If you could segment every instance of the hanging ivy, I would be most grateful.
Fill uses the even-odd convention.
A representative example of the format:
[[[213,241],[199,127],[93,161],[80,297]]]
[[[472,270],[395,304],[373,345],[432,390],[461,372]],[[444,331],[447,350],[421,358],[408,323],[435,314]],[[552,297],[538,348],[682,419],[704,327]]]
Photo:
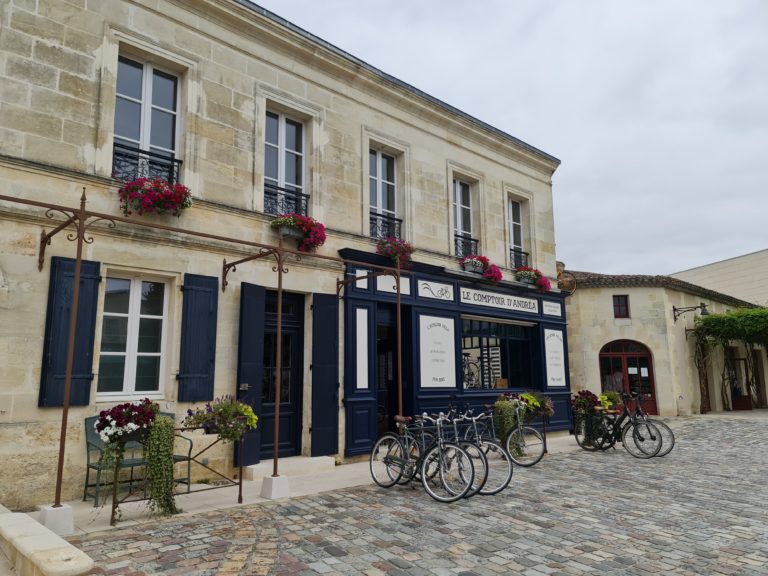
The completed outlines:
[[[174,422],[171,418],[164,416],[158,416],[150,427],[145,449],[147,464],[146,468],[149,485],[149,507],[154,513],[165,516],[173,515],[179,512],[174,499],[174,461],[173,457],[174,439]]]

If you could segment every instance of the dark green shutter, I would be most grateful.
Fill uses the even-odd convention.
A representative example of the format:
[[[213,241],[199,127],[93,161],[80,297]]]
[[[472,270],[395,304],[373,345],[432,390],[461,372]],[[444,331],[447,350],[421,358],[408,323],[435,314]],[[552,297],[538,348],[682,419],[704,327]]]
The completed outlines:
[[[184,402],[208,401],[213,399],[216,339],[218,291],[218,278],[189,274],[185,274],[184,278],[181,335],[180,364],[178,377],[179,383],[179,391],[178,400]]]
[[[54,257],[51,260],[51,274],[48,298],[41,373],[41,381],[38,405],[42,407],[63,406],[67,356],[69,341],[71,307],[74,285],[75,259]],[[95,328],[97,309],[100,262],[81,260],[80,287],[71,386],[70,405],[85,406],[89,404],[91,383],[93,379],[93,359]]]

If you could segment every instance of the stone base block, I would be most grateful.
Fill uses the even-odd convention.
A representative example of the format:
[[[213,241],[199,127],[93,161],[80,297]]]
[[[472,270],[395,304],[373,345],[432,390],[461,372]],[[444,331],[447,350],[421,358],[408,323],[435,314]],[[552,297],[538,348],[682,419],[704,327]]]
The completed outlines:
[[[290,496],[289,484],[288,477],[284,476],[269,476],[263,478],[261,490],[261,497],[274,500],[274,499],[287,498]]]

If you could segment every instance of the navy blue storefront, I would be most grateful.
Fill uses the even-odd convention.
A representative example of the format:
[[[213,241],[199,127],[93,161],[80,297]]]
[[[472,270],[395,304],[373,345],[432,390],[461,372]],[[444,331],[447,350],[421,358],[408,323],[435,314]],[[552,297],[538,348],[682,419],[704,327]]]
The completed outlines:
[[[401,278],[400,301],[403,411],[406,415],[445,410],[449,402],[480,406],[493,403],[500,393],[507,392],[537,391],[550,396],[556,411],[548,423],[548,429],[568,429],[570,425],[570,386],[568,374],[564,294],[556,292],[541,293],[532,286],[516,282],[490,283],[479,275],[415,263]],[[344,319],[345,331],[344,401],[346,416],[345,455],[368,454],[377,436],[394,425],[392,418],[398,411],[397,388],[397,324],[395,280],[391,275],[365,276],[371,271],[362,266],[348,266],[347,278],[361,277],[345,289]],[[388,261],[376,255],[350,250],[342,250],[345,259],[387,266]]]

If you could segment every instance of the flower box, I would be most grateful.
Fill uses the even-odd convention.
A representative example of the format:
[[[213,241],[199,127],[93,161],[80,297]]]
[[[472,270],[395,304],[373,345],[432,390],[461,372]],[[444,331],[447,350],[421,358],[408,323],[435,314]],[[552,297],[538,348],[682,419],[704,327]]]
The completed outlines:
[[[464,271],[478,274],[482,274],[484,272],[485,266],[481,261],[475,259],[471,259],[462,262],[461,265]]]
[[[325,226],[313,218],[299,214],[291,213],[286,213],[278,216],[271,222],[270,226],[276,229],[281,237],[287,237],[295,239],[299,242],[298,250],[304,252],[310,252],[323,245],[326,240],[326,235]]]
[[[120,207],[126,217],[134,213],[140,216],[147,214],[161,214],[168,213],[178,217],[182,211],[192,205],[190,190],[184,185],[177,183],[173,184],[164,179],[158,177],[153,179],[140,178],[124,184],[118,191],[120,202]]]

